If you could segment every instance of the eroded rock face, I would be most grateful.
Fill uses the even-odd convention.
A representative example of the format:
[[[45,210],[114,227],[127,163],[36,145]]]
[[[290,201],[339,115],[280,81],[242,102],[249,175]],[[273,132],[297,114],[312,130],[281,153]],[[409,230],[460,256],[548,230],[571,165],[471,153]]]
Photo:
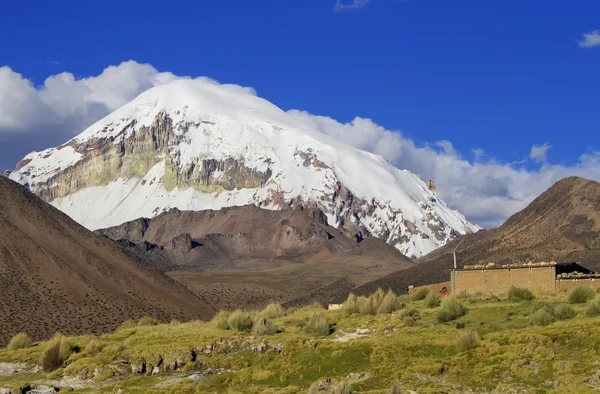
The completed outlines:
[[[171,208],[199,210],[209,208],[218,209],[226,206],[251,204],[265,208],[276,209],[300,206],[314,209],[324,217],[318,219],[344,229],[358,240],[370,236],[381,238],[409,257],[419,257],[468,230],[470,225],[464,218],[460,229],[449,228],[432,207],[436,199],[422,201],[405,212],[388,198],[365,198],[355,194],[338,177],[335,161],[325,163],[320,155],[307,144],[282,148],[259,144],[253,140],[232,141],[229,133],[236,134],[236,128],[243,127],[239,134],[244,139],[243,126],[228,123],[228,118],[215,122],[201,118],[193,122],[180,117],[176,123],[166,111],[160,111],[146,126],[134,118],[122,118],[117,122],[111,122],[86,138],[76,138],[64,145],[28,157],[18,164],[14,179],[28,185],[33,192],[58,207],[91,229],[115,226],[142,216],[153,217]],[[73,194],[95,187],[107,187],[99,197],[89,193],[83,202],[78,198],[68,200]],[[258,125],[266,135],[281,133],[282,129],[274,125]],[[133,242],[142,240],[145,229],[142,220],[134,223],[138,237]],[[126,186],[115,192],[110,190],[116,182]],[[134,188],[140,193],[124,203]],[[89,214],[88,209],[104,210],[97,215]],[[44,168],[47,157],[54,167]],[[183,192],[185,196],[172,203],[171,197],[179,198]],[[175,111],[172,115],[176,118],[182,113]],[[106,195],[120,196],[111,200]],[[413,205],[419,201],[411,196]],[[223,196],[217,204],[211,202]],[[113,238],[120,238],[114,234],[106,234]],[[413,214],[416,208],[422,215]],[[428,192],[427,186],[423,185],[423,191]],[[355,175],[345,172],[346,177]]]

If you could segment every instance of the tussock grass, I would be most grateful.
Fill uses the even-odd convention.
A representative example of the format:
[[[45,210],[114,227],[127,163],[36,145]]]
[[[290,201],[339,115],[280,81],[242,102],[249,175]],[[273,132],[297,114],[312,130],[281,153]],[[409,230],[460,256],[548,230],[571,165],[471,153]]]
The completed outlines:
[[[131,329],[137,326],[137,324],[134,320],[130,319],[129,319],[125,321],[120,325],[119,330]]]
[[[325,336],[329,335],[330,331],[330,325],[324,313],[320,312],[314,312],[308,319],[304,327],[304,331],[309,334],[316,336]]]
[[[27,348],[31,346],[32,346],[33,342],[29,336],[25,333],[21,332],[12,337],[8,345],[8,349],[11,350],[15,350]]]
[[[554,321],[554,318],[551,312],[544,308],[540,308],[542,309],[539,309],[531,315],[530,320],[530,324],[536,326],[546,326],[550,324]]]
[[[343,306],[343,309],[346,314],[349,315],[360,312],[359,311],[358,298],[354,293],[349,293],[349,294]]]
[[[446,296],[441,302],[440,308],[435,315],[436,322],[441,323],[447,322],[458,318],[465,315],[468,311],[456,298],[451,296]]]
[[[286,312],[284,307],[280,304],[274,303],[272,303],[268,305],[260,312],[260,315],[265,317],[269,319],[272,319],[280,317],[285,315]]]
[[[591,317],[596,317],[600,316],[600,302],[593,302],[588,305],[585,312],[586,316]]]
[[[568,320],[574,318],[577,314],[575,310],[571,307],[567,305],[561,304],[555,308],[554,313],[555,318],[559,320]]]
[[[480,337],[478,333],[471,329],[469,329],[461,335],[458,339],[456,345],[458,351],[465,351],[474,348],[479,345],[480,341]]]
[[[47,372],[51,372],[61,367],[64,362],[70,357],[73,352],[72,346],[70,339],[59,333],[56,333],[53,337],[47,344],[42,356],[41,362],[43,370]]]
[[[176,319],[172,319],[169,324],[172,326],[176,326],[181,324],[181,321],[180,321]]]
[[[535,295],[528,289],[524,288],[519,288],[512,285],[509,290],[507,299],[511,302],[515,302],[530,301],[535,299]]]
[[[277,331],[276,327],[272,320],[266,316],[260,315],[254,324],[253,331],[256,334],[261,336],[268,335],[274,335]]]
[[[428,308],[434,308],[439,306],[441,302],[440,297],[436,294],[432,292],[429,292],[423,301],[424,305]]]
[[[146,326],[154,326],[158,324],[158,320],[154,318],[146,316],[144,316],[138,321],[137,326],[141,327]]]
[[[395,311],[399,308],[398,296],[390,289],[381,300],[378,306],[377,310],[377,314],[386,314],[391,313]]]
[[[586,302],[595,298],[596,293],[592,287],[586,285],[582,285],[574,288],[569,294],[568,298],[568,302],[572,304],[586,303]]]
[[[427,288],[424,288],[420,289],[411,297],[413,301],[420,301],[424,300],[431,291]]]
[[[212,318],[211,323],[212,323],[219,329],[224,330],[228,330],[230,329],[228,321],[231,314],[229,311],[220,311]]]
[[[240,310],[236,310],[229,316],[227,321],[229,329],[231,330],[243,332],[252,330],[253,324],[253,319],[251,314]]]

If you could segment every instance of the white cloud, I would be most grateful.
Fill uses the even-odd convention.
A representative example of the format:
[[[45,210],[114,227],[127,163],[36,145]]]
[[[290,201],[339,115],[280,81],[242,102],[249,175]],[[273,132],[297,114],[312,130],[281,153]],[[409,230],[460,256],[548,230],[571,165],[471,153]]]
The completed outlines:
[[[547,152],[551,149],[551,145],[547,144],[549,143],[545,143],[542,145],[536,145],[532,146],[530,151],[529,158],[532,160],[536,161],[538,163],[546,163],[547,161]]]
[[[529,170],[520,163],[501,163],[495,160],[482,161],[484,152],[480,148],[473,151],[476,159],[473,163],[461,157],[455,150],[449,141],[439,141],[430,146],[419,147],[410,139],[403,136],[401,132],[388,130],[368,119],[358,117],[347,123],[341,123],[331,118],[313,115],[303,111],[291,110],[291,115],[322,132],[342,140],[351,145],[383,156],[398,168],[408,169],[420,175],[425,179],[435,179],[439,194],[453,207],[465,214],[470,221],[488,228],[500,225],[511,215],[522,209],[554,183],[567,176],[576,175],[591,179],[600,180],[600,151],[594,151],[581,155],[577,164],[570,167],[547,164],[536,170]],[[544,158],[550,146],[544,143],[537,151],[536,159]]]
[[[596,30],[591,32],[583,34],[583,37],[578,43],[581,48],[590,48],[598,46],[600,46],[600,30]]]
[[[337,12],[343,11],[360,9],[366,7],[373,0],[350,0],[350,2],[348,2],[340,0],[336,0],[336,3],[334,7],[334,11]]]
[[[489,228],[498,225],[511,215],[524,207],[555,182],[566,176],[575,175],[600,180],[600,151],[591,150],[581,155],[577,164],[569,167],[549,164],[546,160],[546,154],[550,146],[546,144],[532,148],[531,159],[544,164],[539,170],[526,169],[525,162],[501,163],[490,158],[480,149],[473,149],[473,161],[461,157],[449,140],[433,141],[430,145],[418,146],[399,131],[386,129],[369,119],[358,117],[347,123],[341,123],[329,117],[317,116],[303,111],[291,110],[289,114],[317,130],[354,146],[383,156],[399,168],[411,170],[426,179],[435,179],[440,194],[453,207],[465,214],[473,222]],[[91,124],[151,87],[182,77],[166,72],[159,72],[150,65],[130,61],[106,68],[100,75],[79,79],[67,72],[48,77],[41,86],[34,86],[32,82],[7,67],[0,67],[0,170],[10,168],[28,152],[62,144]],[[255,90],[235,85],[221,85],[228,89],[254,94]]]

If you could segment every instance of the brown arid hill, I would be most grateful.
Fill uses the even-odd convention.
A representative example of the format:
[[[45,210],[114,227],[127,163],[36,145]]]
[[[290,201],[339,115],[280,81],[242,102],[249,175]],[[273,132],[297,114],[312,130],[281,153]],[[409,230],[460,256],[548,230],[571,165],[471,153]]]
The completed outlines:
[[[27,189],[5,177],[0,176],[0,346],[4,345],[16,333],[22,331],[37,339],[46,338],[58,331],[68,335],[90,333],[97,334],[114,330],[126,319],[152,316],[164,322],[174,318],[184,320],[210,318],[215,310],[190,291],[112,241],[89,231],[58,210],[31,193]]]
[[[558,182],[532,202],[528,207],[509,218],[501,227],[491,230],[483,230],[476,233],[463,236],[438,249],[418,260],[418,265],[401,272],[392,273],[382,278],[354,289],[356,293],[367,294],[380,287],[393,289],[399,292],[406,292],[408,285],[422,285],[450,280],[450,270],[453,266],[453,252],[456,252],[458,267],[484,262],[505,263],[520,261],[576,261],[594,271],[600,271],[600,183],[577,177],[569,177]]]
[[[173,278],[184,284],[216,308],[229,309],[240,307],[260,307],[270,302],[284,302],[314,294],[340,280],[352,288],[398,270],[410,267],[415,264],[394,248],[379,239],[362,234],[354,234],[345,229],[337,229],[328,225],[326,216],[320,210],[301,206],[280,210],[266,210],[251,205],[218,210],[192,211],[169,210],[152,219],[140,219],[97,232],[122,243],[133,242],[137,252],[149,249],[154,263],[162,267]]]

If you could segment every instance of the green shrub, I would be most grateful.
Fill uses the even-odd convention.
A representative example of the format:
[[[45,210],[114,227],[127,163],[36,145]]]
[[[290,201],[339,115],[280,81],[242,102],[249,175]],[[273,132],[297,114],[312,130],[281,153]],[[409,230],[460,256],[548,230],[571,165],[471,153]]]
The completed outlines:
[[[425,299],[430,292],[430,289],[426,288],[420,288],[412,297],[413,301],[421,301]]]
[[[137,325],[135,321],[131,319],[129,319],[125,321],[120,325],[119,330],[128,329],[136,327]]]
[[[10,350],[15,350],[27,348],[31,346],[33,342],[29,336],[25,333],[21,332],[17,334],[9,341],[8,348]]]
[[[320,312],[316,312],[310,316],[304,327],[304,331],[312,335],[317,336],[325,336],[329,335],[330,331],[330,326],[324,313]]]
[[[261,336],[265,335],[269,335],[276,334],[277,330],[272,320],[265,316],[261,314],[254,324],[253,331],[256,334]]]
[[[58,332],[47,344],[42,356],[41,363],[44,371],[49,372],[53,371],[61,367],[63,364],[70,356],[73,353],[72,346],[68,338]]]
[[[410,316],[405,316],[402,321],[404,326],[408,327],[412,327],[416,325],[418,319],[416,318],[418,317]]]
[[[543,308],[538,310],[530,316],[530,323],[531,325],[540,326],[545,326],[550,324],[554,321],[553,316],[550,312]]]
[[[253,326],[253,320],[251,314],[240,310],[235,310],[229,317],[227,322],[229,327],[229,329],[242,332],[243,331],[250,331]]]
[[[138,321],[137,325],[140,326],[154,326],[158,324],[158,323],[157,319],[151,317],[145,316]]]
[[[462,290],[457,296],[458,299],[467,299],[471,298],[471,296],[466,290]]]
[[[350,293],[347,298],[343,306],[343,309],[347,315],[350,315],[359,312],[359,308],[357,296],[353,293]]]
[[[262,316],[271,319],[277,318],[285,315],[285,308],[280,304],[276,303],[272,303],[268,305],[260,312],[261,317]]]
[[[432,292],[429,292],[423,301],[425,306],[428,308],[434,308],[439,306],[441,301],[440,302],[440,297],[436,294]]]
[[[456,346],[458,351],[465,351],[473,348],[477,346],[480,342],[480,338],[477,332],[469,329],[465,332],[458,338]]]
[[[555,309],[554,314],[555,317],[560,320],[566,320],[574,318],[576,315],[576,313],[574,309],[567,305],[561,304]]]
[[[528,289],[524,288],[520,288],[513,286],[511,286],[508,293],[508,301],[513,302],[529,301],[535,299],[535,297],[533,293]]]
[[[231,313],[227,311],[220,311],[212,318],[211,323],[215,324],[218,329],[224,330],[228,330],[230,329],[228,321]]]
[[[572,304],[585,303],[590,300],[594,298],[596,294],[593,288],[589,286],[583,286],[583,285],[574,288],[569,294],[568,298],[568,302]]]
[[[394,312],[398,309],[398,297],[393,291],[389,290],[385,295],[379,304],[377,311],[377,314],[386,314]]]
[[[600,316],[600,302],[594,302],[589,304],[586,310],[586,316],[591,317],[596,317]]]
[[[459,318],[467,313],[467,308],[460,304],[456,298],[451,296],[447,296],[442,300],[440,308],[436,314],[435,317],[436,322],[441,323],[447,322]]]
[[[181,321],[180,321],[176,319],[172,319],[169,324],[172,326],[174,326],[181,325]]]

